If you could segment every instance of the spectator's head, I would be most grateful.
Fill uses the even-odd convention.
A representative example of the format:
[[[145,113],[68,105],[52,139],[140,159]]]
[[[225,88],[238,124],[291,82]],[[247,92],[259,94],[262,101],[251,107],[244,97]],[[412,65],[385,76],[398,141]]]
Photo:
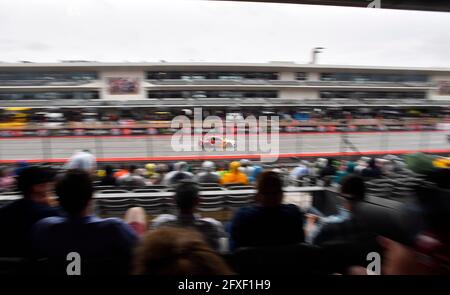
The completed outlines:
[[[167,227],[163,227],[148,232],[142,239],[135,252],[133,273],[137,275],[178,275],[182,276],[191,275],[230,275],[232,272],[223,259],[210,248],[198,232],[183,228]]]
[[[19,190],[23,194],[24,198],[37,202],[42,203],[47,203],[48,199],[52,192],[53,188],[53,183],[55,174],[52,170],[37,166],[30,166],[23,169],[18,176],[17,182],[17,186]]]
[[[137,166],[135,165],[131,165],[129,169],[130,174],[135,173],[137,168]]]
[[[188,181],[182,181],[177,186],[175,190],[175,199],[177,206],[181,213],[192,214],[199,201],[198,192],[199,194],[199,189],[196,183]]]
[[[241,161],[240,159],[240,165],[241,167],[245,167],[250,166],[251,162],[250,164],[250,160],[246,159],[242,159]]]
[[[340,192],[341,196],[345,198],[348,202],[352,203],[354,202],[363,201],[365,197],[365,184],[363,178],[359,176],[355,175],[348,175],[342,179],[341,183]]]
[[[368,161],[368,167],[372,169],[376,168],[377,167],[376,162],[377,161],[373,158],[369,158],[371,159]]]
[[[59,199],[59,202],[62,208],[72,217],[79,217],[85,215],[90,204],[94,191],[93,183],[89,174],[83,170],[76,169],[70,170],[60,178],[56,185],[56,193]]]
[[[155,173],[156,165],[152,163],[149,163],[145,165],[145,170],[146,168],[147,174],[148,176],[152,176]]]
[[[215,164],[211,161],[205,161],[202,163],[202,167],[204,171],[209,172],[213,172],[215,169]]]
[[[236,161],[234,161],[230,163],[229,167],[229,171],[235,173],[239,171],[240,163]]]
[[[275,207],[280,205],[282,201],[283,197],[283,184],[281,179],[279,173],[272,171],[266,171],[261,173],[258,177],[257,186],[257,191],[256,198],[257,202],[266,207]]]
[[[178,162],[174,164],[174,170],[182,172],[184,172],[188,170],[188,164],[185,162]]]
[[[165,164],[161,163],[163,164],[158,164],[155,169],[155,172],[158,173],[165,173],[169,171],[169,168],[167,164]]]

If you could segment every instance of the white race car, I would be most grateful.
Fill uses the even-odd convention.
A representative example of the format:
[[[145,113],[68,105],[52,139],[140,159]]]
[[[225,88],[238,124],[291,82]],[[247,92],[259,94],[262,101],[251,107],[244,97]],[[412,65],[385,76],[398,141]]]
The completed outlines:
[[[217,148],[225,150],[228,149],[233,149],[236,147],[236,143],[234,140],[215,136],[214,136],[206,138],[207,137],[205,137],[199,141],[199,146],[203,149],[207,148],[208,149],[217,149]]]

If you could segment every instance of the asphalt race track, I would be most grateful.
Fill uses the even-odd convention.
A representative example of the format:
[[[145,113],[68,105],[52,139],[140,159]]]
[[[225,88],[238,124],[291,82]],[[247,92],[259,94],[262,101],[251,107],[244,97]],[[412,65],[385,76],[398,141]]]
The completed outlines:
[[[123,137],[88,137],[14,138],[0,139],[0,162],[7,162],[21,160],[51,160],[60,161],[69,157],[76,150],[89,149],[101,160],[105,161],[112,160],[131,160],[136,158],[175,159],[185,158],[189,159],[202,158],[232,158],[241,155],[247,155],[251,158],[263,153],[267,154],[267,151],[255,150],[249,150],[248,146],[242,151],[199,151],[195,150],[187,151],[175,151],[171,145],[171,136],[143,136]],[[273,153],[288,156],[300,155],[326,155],[330,153],[354,152],[369,153],[379,153],[385,151],[391,151],[398,153],[405,151],[433,151],[450,152],[450,144],[447,140],[447,132],[437,131],[426,132],[371,132],[351,133],[347,135],[349,144],[344,144],[343,135],[339,133],[289,134],[280,134],[279,139],[279,144],[270,145]],[[187,146],[192,149],[197,148],[199,142],[192,139],[192,144]],[[248,141],[250,137],[256,139],[256,136],[242,136],[236,140],[238,141],[244,138]],[[357,149],[352,149],[350,143]]]

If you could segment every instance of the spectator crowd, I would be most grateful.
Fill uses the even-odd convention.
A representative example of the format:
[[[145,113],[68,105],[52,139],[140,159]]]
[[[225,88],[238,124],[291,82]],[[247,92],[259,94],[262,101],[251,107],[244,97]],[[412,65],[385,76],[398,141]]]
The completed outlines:
[[[222,275],[246,272],[246,266],[255,271],[261,260],[258,253],[271,253],[265,259],[276,257],[272,271],[283,273],[283,267],[292,271],[300,270],[308,259],[314,261],[305,273],[328,273],[365,274],[366,251],[375,249],[383,254],[382,274],[450,274],[450,201],[449,188],[450,170],[445,168],[437,169],[424,176],[426,180],[415,189],[413,203],[403,204],[410,220],[420,220],[412,230],[405,230],[403,239],[385,235],[374,225],[371,214],[366,214],[367,198],[366,183],[368,179],[374,179],[408,169],[401,159],[393,156],[380,159],[362,158],[356,161],[336,161],[332,159],[318,159],[314,162],[302,161],[290,171],[284,168],[266,169],[248,160],[234,161],[228,164],[228,170],[224,163],[203,162],[197,173],[187,162],[178,162],[173,165],[148,163],[144,166],[114,167],[109,165],[98,169],[93,155],[85,150],[74,155],[60,172],[48,167],[20,164],[14,169],[0,169],[0,189],[17,188],[23,197],[0,208],[0,257],[18,257],[24,259],[26,268],[50,274],[65,274],[68,254],[74,251],[80,255],[83,265],[83,274],[121,274]],[[95,214],[94,205],[95,180],[99,186],[143,187],[149,185],[163,184],[174,187],[176,212],[155,216],[151,221],[142,207],[131,207],[122,218],[103,218]],[[196,209],[200,202],[199,187],[203,183],[255,185],[256,191],[253,204],[236,209],[230,220],[224,222],[199,215]],[[301,185],[304,178],[313,179],[323,185],[334,185],[342,202],[337,205],[336,213],[329,215],[312,206],[306,210],[284,202],[284,187],[289,184]],[[306,248],[309,252],[295,260]],[[317,256],[314,251],[325,251]],[[362,254],[357,259],[351,255]]]

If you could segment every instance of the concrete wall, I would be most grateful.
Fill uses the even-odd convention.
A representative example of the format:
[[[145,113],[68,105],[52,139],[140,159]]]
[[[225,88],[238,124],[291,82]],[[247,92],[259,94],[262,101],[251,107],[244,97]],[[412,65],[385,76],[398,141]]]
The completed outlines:
[[[446,88],[450,88],[450,79],[450,75],[437,75],[431,77],[431,81],[435,83],[437,85],[436,89],[429,90],[427,94],[428,95],[428,99],[435,100],[450,100],[450,89],[449,90],[446,94],[440,93],[440,89],[444,83],[448,83],[449,87]]]
[[[282,99],[296,100],[313,99],[318,99],[319,97],[319,90],[317,89],[283,89],[279,91],[279,98]]]
[[[279,75],[279,79],[282,80],[286,80],[291,81],[296,79],[296,73],[294,72],[280,72]]]
[[[107,100],[139,100],[146,99],[146,94],[144,90],[143,86],[145,75],[145,71],[129,70],[120,70],[116,71],[103,71],[99,73],[99,77],[103,85],[100,92],[100,98]],[[124,78],[137,79],[138,85],[138,90],[136,94],[113,94],[110,92],[110,88],[107,81],[111,78]]]

